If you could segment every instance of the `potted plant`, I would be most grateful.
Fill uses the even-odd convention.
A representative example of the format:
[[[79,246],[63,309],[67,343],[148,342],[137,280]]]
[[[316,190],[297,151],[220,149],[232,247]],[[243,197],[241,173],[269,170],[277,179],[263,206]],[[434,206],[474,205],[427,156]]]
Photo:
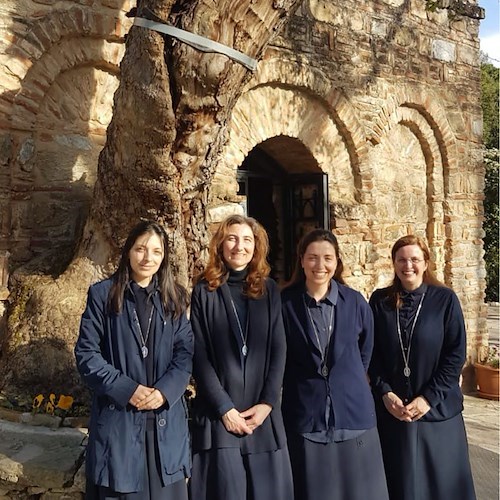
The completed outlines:
[[[500,390],[499,386],[500,378],[500,360],[499,345],[491,345],[489,346],[481,346],[479,350],[478,362],[475,365],[475,369],[476,379],[479,395],[484,398],[498,400],[500,399]]]

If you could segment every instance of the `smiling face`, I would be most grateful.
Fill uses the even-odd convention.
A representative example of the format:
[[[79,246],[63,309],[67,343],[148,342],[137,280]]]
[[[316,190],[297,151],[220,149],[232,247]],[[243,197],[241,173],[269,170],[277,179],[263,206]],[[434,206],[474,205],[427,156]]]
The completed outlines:
[[[255,246],[255,238],[252,230],[250,226],[246,224],[234,224],[230,226],[229,225],[227,234],[222,243],[222,256],[224,261],[228,267],[234,270],[242,270],[249,264],[253,257]]]
[[[134,281],[142,287],[146,287],[150,282],[153,276],[158,270],[164,258],[164,251],[161,239],[156,233],[144,233],[137,238],[129,252],[129,261],[131,269],[131,276]]]
[[[416,289],[423,283],[424,273],[427,270],[428,264],[424,256],[422,249],[417,245],[407,245],[400,248],[395,254],[393,263],[397,277],[399,278],[404,289],[411,291]]]
[[[328,290],[330,282],[334,275],[337,265],[337,257],[334,246],[329,241],[316,241],[309,244],[306,249],[304,254],[301,259],[301,263],[306,279],[306,286],[307,290],[315,295],[319,293],[321,296],[325,295]]]

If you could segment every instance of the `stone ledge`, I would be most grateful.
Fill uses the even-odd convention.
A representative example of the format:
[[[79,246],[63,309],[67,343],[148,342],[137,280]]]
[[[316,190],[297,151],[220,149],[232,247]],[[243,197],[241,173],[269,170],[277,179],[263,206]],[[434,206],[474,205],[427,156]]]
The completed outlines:
[[[42,498],[83,498],[84,482],[81,478],[83,473],[83,460],[87,433],[85,429],[35,427],[24,424],[16,423],[0,420],[0,491],[8,498],[21,498],[30,491],[43,491]]]
[[[60,427],[80,429],[87,429],[89,424],[89,416],[62,417],[41,413],[32,414],[31,412],[21,412],[18,410],[7,408],[0,406],[0,421],[3,420],[15,423],[19,423],[34,426],[40,426],[55,429]]]

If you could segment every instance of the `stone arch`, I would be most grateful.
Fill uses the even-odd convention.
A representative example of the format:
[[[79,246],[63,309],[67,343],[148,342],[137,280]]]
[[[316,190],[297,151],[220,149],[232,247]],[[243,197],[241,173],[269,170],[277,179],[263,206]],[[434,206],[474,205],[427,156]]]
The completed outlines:
[[[23,130],[32,130],[41,104],[45,96],[60,76],[66,72],[76,69],[90,66],[105,71],[117,78],[119,73],[119,63],[124,51],[123,45],[112,47],[104,40],[79,38],[75,37],[60,43],[57,48],[52,48],[41,57],[29,70],[22,82],[21,87],[14,100],[11,113],[11,123],[14,128]]]
[[[346,142],[350,147],[353,164],[358,165],[361,157],[366,149],[366,133],[359,120],[353,107],[349,101],[339,89],[332,86],[331,80],[323,73],[315,69],[305,62],[284,59],[281,54],[280,58],[270,57],[259,63],[258,72],[248,85],[247,89],[261,85],[267,85],[280,84],[299,89],[311,94],[324,101],[326,108],[334,115],[338,116],[338,126],[343,130]]]
[[[259,71],[244,90],[233,111],[229,131],[229,140],[224,154],[225,166],[234,170],[241,164],[248,153],[258,144],[273,137],[284,136],[296,138],[308,149],[317,160],[323,171],[328,171],[325,165],[326,159],[336,158],[335,150],[340,147],[347,156],[345,160],[348,164],[353,189],[351,202],[366,203],[371,193],[364,187],[371,182],[369,169],[364,168],[360,161],[366,149],[365,134],[352,106],[340,90],[331,87],[331,82],[324,75],[310,67],[291,61],[270,58],[259,63]],[[322,139],[328,142],[328,132],[333,127],[340,140],[338,145],[331,141],[328,145],[329,153],[323,155],[318,150],[318,141]],[[272,102],[282,104],[271,109],[261,109],[259,113],[246,114],[246,110],[267,106]],[[297,100],[302,100],[302,113],[297,113]]]
[[[422,90],[404,89],[399,88],[394,90],[394,95],[389,98],[386,105],[380,114],[378,119],[367,138],[372,144],[378,144],[383,136],[391,126],[401,121],[405,109],[414,109],[422,119],[413,114],[416,127],[412,127],[414,131],[419,129],[425,121],[424,128],[431,128],[433,139],[427,134],[431,143],[436,144],[432,151],[434,159],[438,158],[443,171],[444,188],[444,194],[449,196],[449,187],[448,183],[450,170],[458,167],[458,155],[456,137],[450,126],[443,108],[432,97]]]
[[[425,160],[426,168],[427,222],[425,233],[434,257],[438,277],[448,283],[450,282],[449,263],[452,259],[452,248],[447,234],[447,200],[450,196],[450,175],[452,171],[458,169],[458,159],[456,138],[447,119],[444,111],[438,103],[424,93],[405,89],[401,91],[396,91],[394,96],[387,100],[387,104],[374,126],[368,139],[373,145],[379,144],[384,136],[388,134],[391,129],[398,125],[402,125],[412,132],[418,141]]]
[[[125,34],[131,25],[132,21],[118,14],[119,10],[109,10],[109,16],[103,15],[103,12],[79,6],[75,6],[65,10],[56,10],[48,11],[46,15],[34,21],[24,33],[16,33],[12,44],[7,51],[11,57],[20,61],[21,65],[15,66],[13,73],[22,81],[32,65],[55,46],[66,40],[73,38],[93,38],[118,43],[123,43]],[[133,4],[132,0],[123,0],[122,9],[126,10],[131,8]]]
[[[321,101],[300,89],[276,85],[268,86],[255,87],[243,95],[233,111],[228,145],[224,157],[228,168],[235,171],[252,149],[259,144],[276,137],[287,137],[299,140],[316,160],[322,171],[329,174],[331,187],[336,191],[342,189],[342,195],[346,203],[355,203],[359,197],[359,187],[361,183],[359,173],[352,166],[350,151],[335,118]],[[331,165],[330,158],[336,158],[336,165]]]
[[[104,69],[117,76],[119,71],[118,66],[124,52],[124,35],[132,22],[110,11],[110,16],[105,16],[100,12],[78,6],[65,10],[53,11],[35,22],[19,39],[14,42],[7,52],[18,62],[13,64],[13,73],[19,80],[18,87],[15,92],[10,113],[13,128],[29,130],[33,123],[40,102],[47,91],[61,73],[77,66],[90,65]]]
[[[14,154],[11,161],[12,182],[23,195],[10,199],[3,209],[10,224],[10,245],[15,265],[44,254],[54,248],[66,248],[69,252],[87,212],[95,179],[98,156],[104,144],[107,126],[111,118],[113,95],[118,85],[119,65],[125,49],[124,35],[132,21],[125,18],[122,10],[109,7],[97,10],[83,6],[76,6],[66,10],[47,10],[43,17],[33,18],[17,31],[7,52],[11,59],[9,88],[1,97],[14,147]],[[123,8],[131,8],[131,0],[122,0]]]

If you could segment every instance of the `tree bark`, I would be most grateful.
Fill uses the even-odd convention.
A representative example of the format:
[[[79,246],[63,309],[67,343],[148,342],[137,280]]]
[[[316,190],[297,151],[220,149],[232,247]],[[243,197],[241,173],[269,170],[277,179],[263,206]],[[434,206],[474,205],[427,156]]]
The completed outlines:
[[[228,119],[244,85],[252,75],[250,71],[223,55],[203,52],[142,27],[132,27],[127,39],[126,52],[121,65],[120,85],[115,95],[113,118],[108,128],[106,144],[99,158],[98,173],[91,210],[72,261],[64,272],[56,278],[36,272],[18,272],[13,278],[13,298],[8,317],[8,333],[3,343],[0,364],[0,382],[3,392],[33,395],[39,392],[54,392],[79,395],[81,389],[73,360],[73,348],[89,284],[110,274],[116,262],[119,250],[130,228],[142,217],[157,219],[166,226],[169,237],[169,256],[179,280],[187,286],[194,272],[202,266],[201,252],[207,247],[208,232],[205,217],[207,186],[211,180],[217,159],[225,140]],[[138,7],[138,16],[146,15],[146,8],[169,23],[232,47],[258,60],[273,36],[280,31],[300,0],[199,0],[195,1],[143,0]]]

